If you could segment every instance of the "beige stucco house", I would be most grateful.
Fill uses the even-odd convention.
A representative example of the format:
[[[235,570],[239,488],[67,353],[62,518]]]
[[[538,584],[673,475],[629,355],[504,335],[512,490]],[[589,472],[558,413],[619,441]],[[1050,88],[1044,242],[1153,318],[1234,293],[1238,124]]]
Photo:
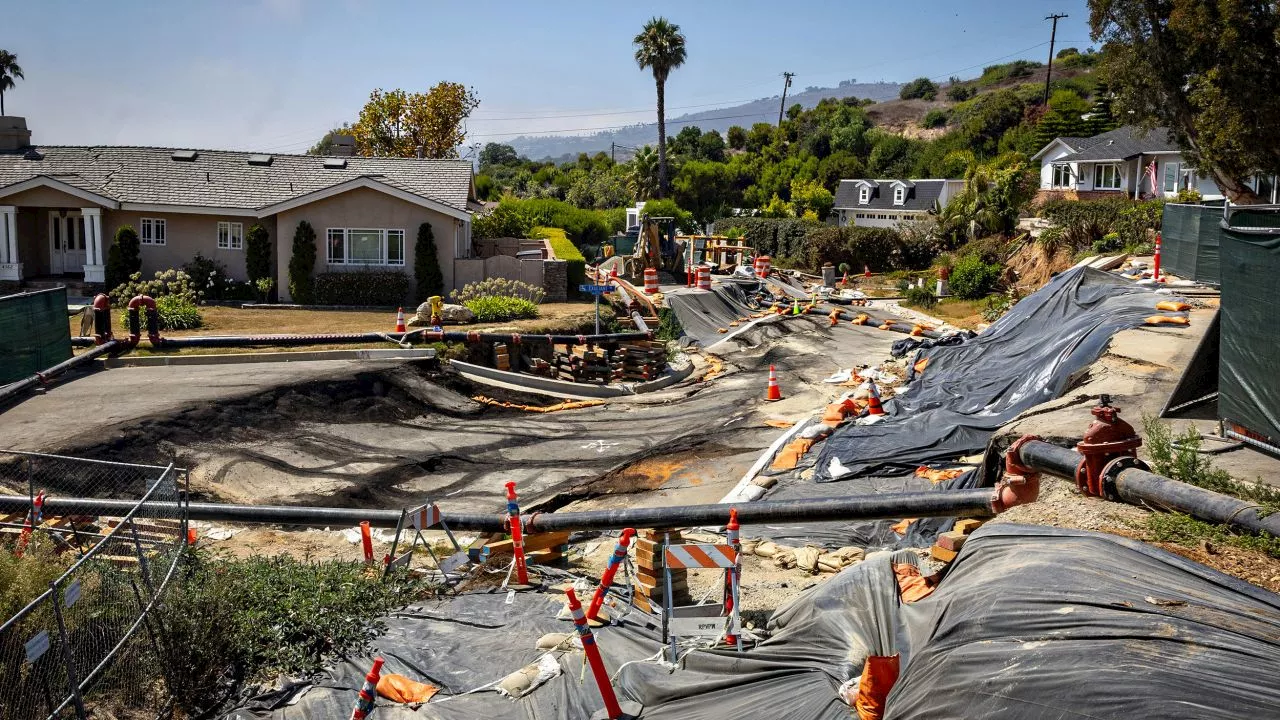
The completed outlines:
[[[274,272],[282,300],[288,301],[288,268],[294,233],[300,222],[308,221],[317,233],[315,273],[370,268],[413,272],[416,235],[422,222],[431,224],[446,289],[454,288],[454,260],[472,257],[471,218],[475,203],[471,164],[467,161],[298,155],[144,147],[34,146],[23,118],[0,117],[0,281],[20,282],[37,278],[83,279],[87,283],[103,283],[106,252],[117,229],[127,224],[139,233],[144,274],[181,266],[199,253],[223,263],[233,279],[245,279],[245,234],[255,223],[264,226],[273,242]]]

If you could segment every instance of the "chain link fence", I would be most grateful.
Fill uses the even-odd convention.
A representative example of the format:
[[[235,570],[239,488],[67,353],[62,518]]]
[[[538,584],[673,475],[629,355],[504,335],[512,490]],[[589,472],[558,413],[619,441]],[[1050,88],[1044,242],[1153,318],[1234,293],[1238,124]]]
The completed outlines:
[[[105,717],[154,717],[165,708],[169,695],[157,644],[164,631],[151,611],[162,598],[178,566],[187,537],[186,508],[186,471],[173,467],[124,464],[49,455],[0,451],[0,562],[0,618],[13,614],[0,625],[0,720]],[[64,501],[74,497],[99,499],[106,505],[90,506]],[[12,511],[22,499],[23,512]]]

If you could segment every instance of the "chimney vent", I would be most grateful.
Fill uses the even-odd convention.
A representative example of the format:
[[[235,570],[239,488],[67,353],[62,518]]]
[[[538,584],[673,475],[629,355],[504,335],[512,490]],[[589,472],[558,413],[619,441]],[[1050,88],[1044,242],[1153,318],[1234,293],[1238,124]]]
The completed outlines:
[[[339,134],[332,137],[332,155],[340,157],[349,157],[355,155],[356,144],[354,136],[347,134]]]
[[[25,117],[11,116],[0,116],[0,151],[12,151],[21,150],[31,146],[31,132],[27,128]]]

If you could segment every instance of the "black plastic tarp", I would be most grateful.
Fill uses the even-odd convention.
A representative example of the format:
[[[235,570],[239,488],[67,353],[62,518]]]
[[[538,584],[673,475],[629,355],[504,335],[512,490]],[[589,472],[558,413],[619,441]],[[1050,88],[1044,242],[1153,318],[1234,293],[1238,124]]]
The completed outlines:
[[[735,322],[741,323],[742,318],[749,318],[750,313],[759,311],[753,310],[748,297],[759,284],[753,282],[741,284],[733,281],[723,281],[710,291],[685,290],[665,295],[666,303],[676,315],[682,326],[685,334],[705,347],[718,341],[735,328],[729,324]]]
[[[1232,227],[1224,231],[1223,278],[1221,304],[1221,338],[1219,372],[1219,413],[1224,421],[1240,425],[1249,432],[1265,437],[1272,447],[1280,446],[1280,340],[1280,328],[1275,319],[1276,290],[1280,271],[1280,231],[1264,229],[1266,223],[1280,221],[1280,216],[1234,211],[1231,218]]]
[[[1083,266],[1060,274],[1042,289],[1019,302],[985,332],[958,345],[933,347],[920,351],[919,357],[928,358],[926,370],[906,385],[906,391],[885,404],[887,419],[872,426],[843,426],[821,445],[815,476],[820,482],[867,474],[886,474],[893,469],[913,469],[924,463],[948,460],[984,450],[991,433],[1026,409],[1061,396],[1073,375],[1100,357],[1114,332],[1142,325],[1148,316],[1159,314],[1154,305],[1163,297],[1121,278]]]
[[[894,564],[920,564],[911,550],[873,555],[777,608],[768,624],[771,636],[743,655],[731,650],[691,650],[674,672],[647,660],[660,650],[657,631],[634,621],[597,630],[598,643],[622,700],[640,701],[649,720],[848,719],[851,710],[838,698],[841,685],[859,675],[868,654],[901,654],[902,675],[888,698],[886,719],[983,717],[1000,719],[1269,718],[1280,704],[1280,597],[1185,559],[1135,541],[1099,533],[991,523],[973,534],[931,597],[902,604]],[[376,651],[386,658],[385,670],[441,686],[441,694],[417,710],[379,700],[374,718],[503,718],[584,720],[602,705],[578,650],[559,657],[562,674],[515,702],[488,690],[461,694],[490,683],[540,656],[533,643],[545,632],[572,632],[569,622],[554,619],[560,600],[554,594],[524,593],[508,605],[503,594],[480,593],[449,598],[389,617],[387,633],[376,640]],[[272,693],[248,700],[224,718],[348,718],[371,657],[338,662],[304,693]]]
[[[1201,205],[1167,204],[1163,210],[1161,234],[1162,242],[1162,269],[1178,277],[1217,286],[1222,282],[1220,257],[1222,236],[1220,222],[1223,216],[1223,208]]]

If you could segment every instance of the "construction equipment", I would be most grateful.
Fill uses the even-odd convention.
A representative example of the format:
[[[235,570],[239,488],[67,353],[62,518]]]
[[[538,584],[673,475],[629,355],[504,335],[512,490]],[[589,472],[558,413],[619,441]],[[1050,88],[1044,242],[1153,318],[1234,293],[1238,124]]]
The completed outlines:
[[[663,270],[669,272],[677,271],[680,260],[675,241],[675,219],[671,217],[651,217],[645,214],[641,220],[637,242],[632,256],[626,260],[625,273],[632,277],[640,277],[646,269]]]

